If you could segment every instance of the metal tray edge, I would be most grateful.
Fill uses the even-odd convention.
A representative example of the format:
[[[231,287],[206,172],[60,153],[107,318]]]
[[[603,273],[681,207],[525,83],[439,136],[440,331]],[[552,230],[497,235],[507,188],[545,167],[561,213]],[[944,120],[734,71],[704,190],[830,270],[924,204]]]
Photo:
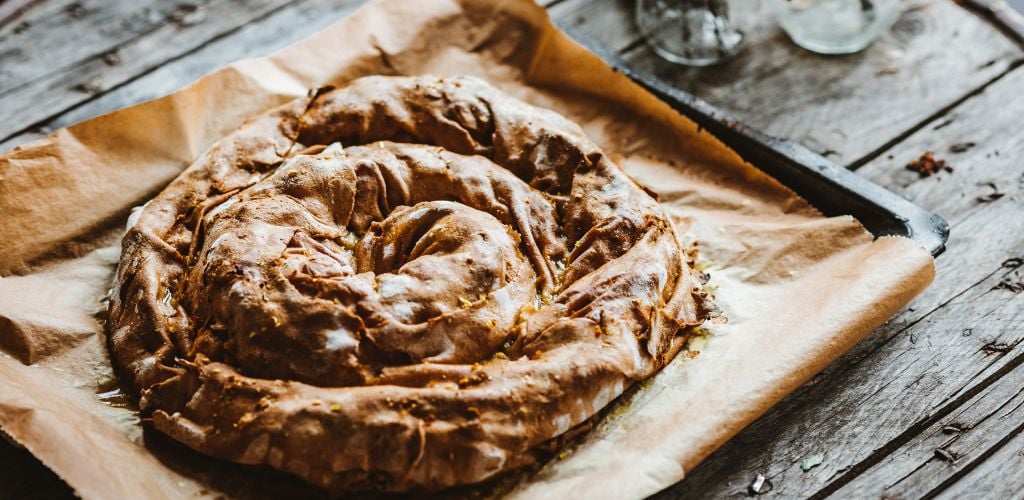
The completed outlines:
[[[797,193],[827,216],[850,215],[856,218],[876,237],[891,235],[906,236],[936,256],[944,252],[949,233],[949,226],[943,218],[858,175],[798,143],[789,140],[773,137],[744,125],[725,112],[698,97],[681,90],[654,76],[632,69],[617,55],[601,44],[565,26],[559,26],[565,33],[609,64],[614,70],[623,74],[716,137],[739,154],[745,160]]]

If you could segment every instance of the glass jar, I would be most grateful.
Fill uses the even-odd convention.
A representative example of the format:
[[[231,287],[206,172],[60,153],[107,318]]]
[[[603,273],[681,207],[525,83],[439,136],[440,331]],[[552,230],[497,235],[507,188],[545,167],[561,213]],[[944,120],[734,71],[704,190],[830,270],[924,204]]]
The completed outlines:
[[[777,17],[782,28],[796,44],[808,50],[823,54],[847,54],[857,52],[867,47],[892,25],[899,12],[900,0],[775,0]]]
[[[660,56],[672,62],[696,66],[706,66],[725,60],[739,49],[743,36],[730,22],[727,0],[637,0],[635,15],[636,22],[648,45]]]

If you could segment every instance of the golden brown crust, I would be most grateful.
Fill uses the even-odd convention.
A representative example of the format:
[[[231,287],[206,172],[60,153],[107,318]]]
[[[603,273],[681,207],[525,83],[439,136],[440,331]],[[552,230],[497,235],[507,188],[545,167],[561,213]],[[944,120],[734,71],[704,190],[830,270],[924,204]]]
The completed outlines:
[[[113,358],[157,428],[200,452],[243,463],[270,465],[330,489],[432,490],[479,481],[534,460],[529,451],[591,417],[634,382],[650,376],[680,351],[689,330],[712,314],[697,273],[690,269],[671,226],[657,202],[609,161],[578,127],[554,113],[520,103],[474,78],[368,77],[294,101],[253,120],[214,146],[129,221],[107,327]]]

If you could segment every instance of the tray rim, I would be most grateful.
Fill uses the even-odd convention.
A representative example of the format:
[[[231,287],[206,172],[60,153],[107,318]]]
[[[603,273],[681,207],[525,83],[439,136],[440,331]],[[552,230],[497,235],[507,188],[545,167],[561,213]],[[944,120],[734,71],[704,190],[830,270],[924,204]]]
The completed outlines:
[[[605,61],[615,71],[621,73],[716,137],[739,154],[743,159],[797,193],[827,216],[850,215],[860,221],[873,236],[905,236],[926,249],[935,257],[943,253],[949,236],[949,225],[942,217],[857,174],[795,141],[772,136],[744,124],[716,106],[653,75],[633,69],[615,53],[602,44],[570,27],[559,24],[559,28],[575,41]]]

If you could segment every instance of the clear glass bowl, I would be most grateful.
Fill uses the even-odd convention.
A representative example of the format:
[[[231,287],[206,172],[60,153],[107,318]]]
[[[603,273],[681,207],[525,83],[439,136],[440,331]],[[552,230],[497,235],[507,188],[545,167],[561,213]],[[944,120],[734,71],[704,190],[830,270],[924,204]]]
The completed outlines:
[[[775,0],[777,18],[782,28],[796,44],[808,50],[823,54],[850,54],[865,49],[893,24],[899,12],[900,0]]]
[[[743,36],[729,21],[727,0],[636,0],[635,20],[648,45],[660,56],[672,62],[694,66],[707,66],[725,60],[739,49]]]

